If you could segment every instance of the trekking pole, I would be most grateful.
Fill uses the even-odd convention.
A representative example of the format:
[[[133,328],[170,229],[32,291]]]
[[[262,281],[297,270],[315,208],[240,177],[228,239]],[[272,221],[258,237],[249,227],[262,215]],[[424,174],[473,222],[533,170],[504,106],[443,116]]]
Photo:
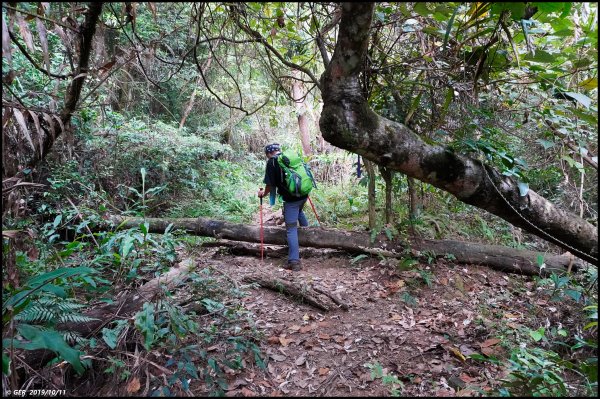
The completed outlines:
[[[310,204],[312,208],[316,218],[319,224],[320,227],[321,225],[321,224],[317,214],[315,208],[311,199],[309,195],[308,198]]]
[[[263,262],[263,255],[264,251],[263,246],[264,241],[263,222],[263,213],[262,211],[263,197],[259,197],[260,199],[260,232],[261,252],[261,262]]]

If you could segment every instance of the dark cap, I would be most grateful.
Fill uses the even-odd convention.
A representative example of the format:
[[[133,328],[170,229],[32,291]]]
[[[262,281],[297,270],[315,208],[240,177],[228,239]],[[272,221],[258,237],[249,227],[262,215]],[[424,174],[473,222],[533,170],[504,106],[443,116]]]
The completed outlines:
[[[275,151],[280,151],[280,145],[277,143],[273,143],[266,146],[265,147],[265,154],[271,153]]]

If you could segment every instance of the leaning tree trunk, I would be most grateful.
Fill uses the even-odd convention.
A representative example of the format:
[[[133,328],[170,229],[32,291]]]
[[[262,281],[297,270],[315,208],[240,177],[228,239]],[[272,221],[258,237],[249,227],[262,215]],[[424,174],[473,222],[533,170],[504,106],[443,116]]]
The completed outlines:
[[[364,61],[369,41],[369,35],[374,7],[374,3],[344,3],[337,42],[332,59],[321,78],[321,84],[324,106],[320,121],[321,130],[325,139],[333,145],[361,155],[379,164],[433,185],[454,195],[463,202],[479,207],[569,251],[582,259],[596,264],[598,257],[597,227],[578,217],[561,210],[531,189],[523,197],[515,180],[502,175],[491,167],[478,160],[454,153],[450,148],[427,144],[405,125],[381,117],[370,109],[361,89],[359,77],[365,65]]]
[[[388,224],[393,224],[393,210],[392,212],[393,200],[392,192],[393,188],[393,171],[390,170],[380,165],[379,167],[380,172],[385,182],[385,222]]]
[[[564,272],[570,267],[575,270],[582,265],[573,261],[573,257],[554,255],[545,256],[538,252],[516,249],[494,245],[485,245],[446,240],[418,240],[409,244],[397,240],[391,241],[381,234],[373,240],[368,232],[351,232],[333,229],[317,228],[298,228],[299,245],[307,247],[340,249],[355,254],[365,253],[390,257],[403,257],[408,250],[433,253],[439,258],[451,253],[457,263],[480,264],[503,271],[528,275],[545,275],[549,272]],[[149,232],[162,234],[171,223],[175,229],[182,229],[192,234],[246,242],[261,242],[260,227],[201,218],[164,219],[160,218],[129,218],[113,215],[112,222],[125,228],[137,228],[143,223],[149,223]],[[287,245],[285,227],[270,227],[263,227],[263,244]],[[537,261],[542,257],[545,267],[541,268]]]
[[[194,106],[195,102],[195,98],[199,90],[200,85],[204,82],[201,75],[197,79],[195,84],[190,98],[186,106],[181,120],[179,125],[179,129],[182,129],[186,121]],[[208,58],[202,67],[202,74],[205,75],[210,67],[213,58],[212,51],[208,56]],[[214,47],[218,47],[221,41],[222,40],[217,40]]]
[[[306,156],[312,155],[312,151],[310,143],[310,138],[308,122],[306,100],[307,95],[303,87],[303,82],[300,80],[301,76],[300,71],[294,70],[292,73],[294,79],[292,79],[292,96],[296,109],[300,138],[303,150],[303,155]]]
[[[375,180],[374,166],[372,162],[367,159],[363,159],[368,178],[368,212],[369,228],[374,230],[376,223],[376,209],[375,211],[376,203]]]

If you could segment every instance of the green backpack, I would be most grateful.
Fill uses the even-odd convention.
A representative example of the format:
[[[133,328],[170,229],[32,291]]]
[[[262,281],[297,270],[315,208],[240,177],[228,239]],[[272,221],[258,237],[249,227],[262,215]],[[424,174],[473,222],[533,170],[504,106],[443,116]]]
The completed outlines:
[[[301,197],[309,194],[313,187],[317,188],[309,166],[305,163],[301,157],[294,153],[290,152],[282,152],[277,156],[277,160],[284,174],[284,182],[290,194],[295,197]]]

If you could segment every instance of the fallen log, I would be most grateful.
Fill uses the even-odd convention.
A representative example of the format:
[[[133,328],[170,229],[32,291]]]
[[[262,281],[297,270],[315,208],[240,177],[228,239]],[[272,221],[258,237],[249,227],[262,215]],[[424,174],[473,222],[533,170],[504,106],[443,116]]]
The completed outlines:
[[[244,276],[243,281],[251,283],[256,283],[262,287],[270,289],[277,292],[287,294],[322,310],[327,311],[331,310],[335,306],[334,304],[328,295],[324,295],[313,290],[309,285],[305,284],[300,285],[261,273],[255,273],[255,274]]]
[[[571,256],[546,254],[541,252],[517,249],[495,245],[488,245],[449,240],[433,240],[421,239],[408,243],[397,240],[390,240],[382,233],[372,240],[368,232],[351,232],[328,228],[299,228],[299,244],[304,247],[327,248],[342,250],[352,254],[364,253],[392,257],[406,257],[411,249],[422,253],[429,252],[440,258],[450,253],[457,263],[482,265],[505,272],[526,275],[548,275],[553,272],[564,273],[570,266],[572,272],[583,266],[580,260]],[[113,216],[110,220],[124,228],[135,228],[145,222],[149,223],[149,232],[162,234],[171,223],[175,229],[181,229],[191,234],[240,241],[260,243],[260,227],[202,218],[182,218],[178,219],[154,218],[132,218]],[[263,227],[265,244],[286,245],[285,227]],[[537,263],[540,254],[543,261],[543,268]]]
[[[240,241],[222,240],[216,240],[218,241],[205,242],[200,245],[204,248],[213,248],[217,247],[222,248],[226,248],[232,255],[244,255],[261,256],[261,247],[257,244]],[[300,254],[301,258],[342,256],[348,253],[345,251],[323,248],[316,249],[314,248],[300,248]],[[275,245],[264,246],[264,258],[286,258],[288,255],[288,250],[287,246]]]

